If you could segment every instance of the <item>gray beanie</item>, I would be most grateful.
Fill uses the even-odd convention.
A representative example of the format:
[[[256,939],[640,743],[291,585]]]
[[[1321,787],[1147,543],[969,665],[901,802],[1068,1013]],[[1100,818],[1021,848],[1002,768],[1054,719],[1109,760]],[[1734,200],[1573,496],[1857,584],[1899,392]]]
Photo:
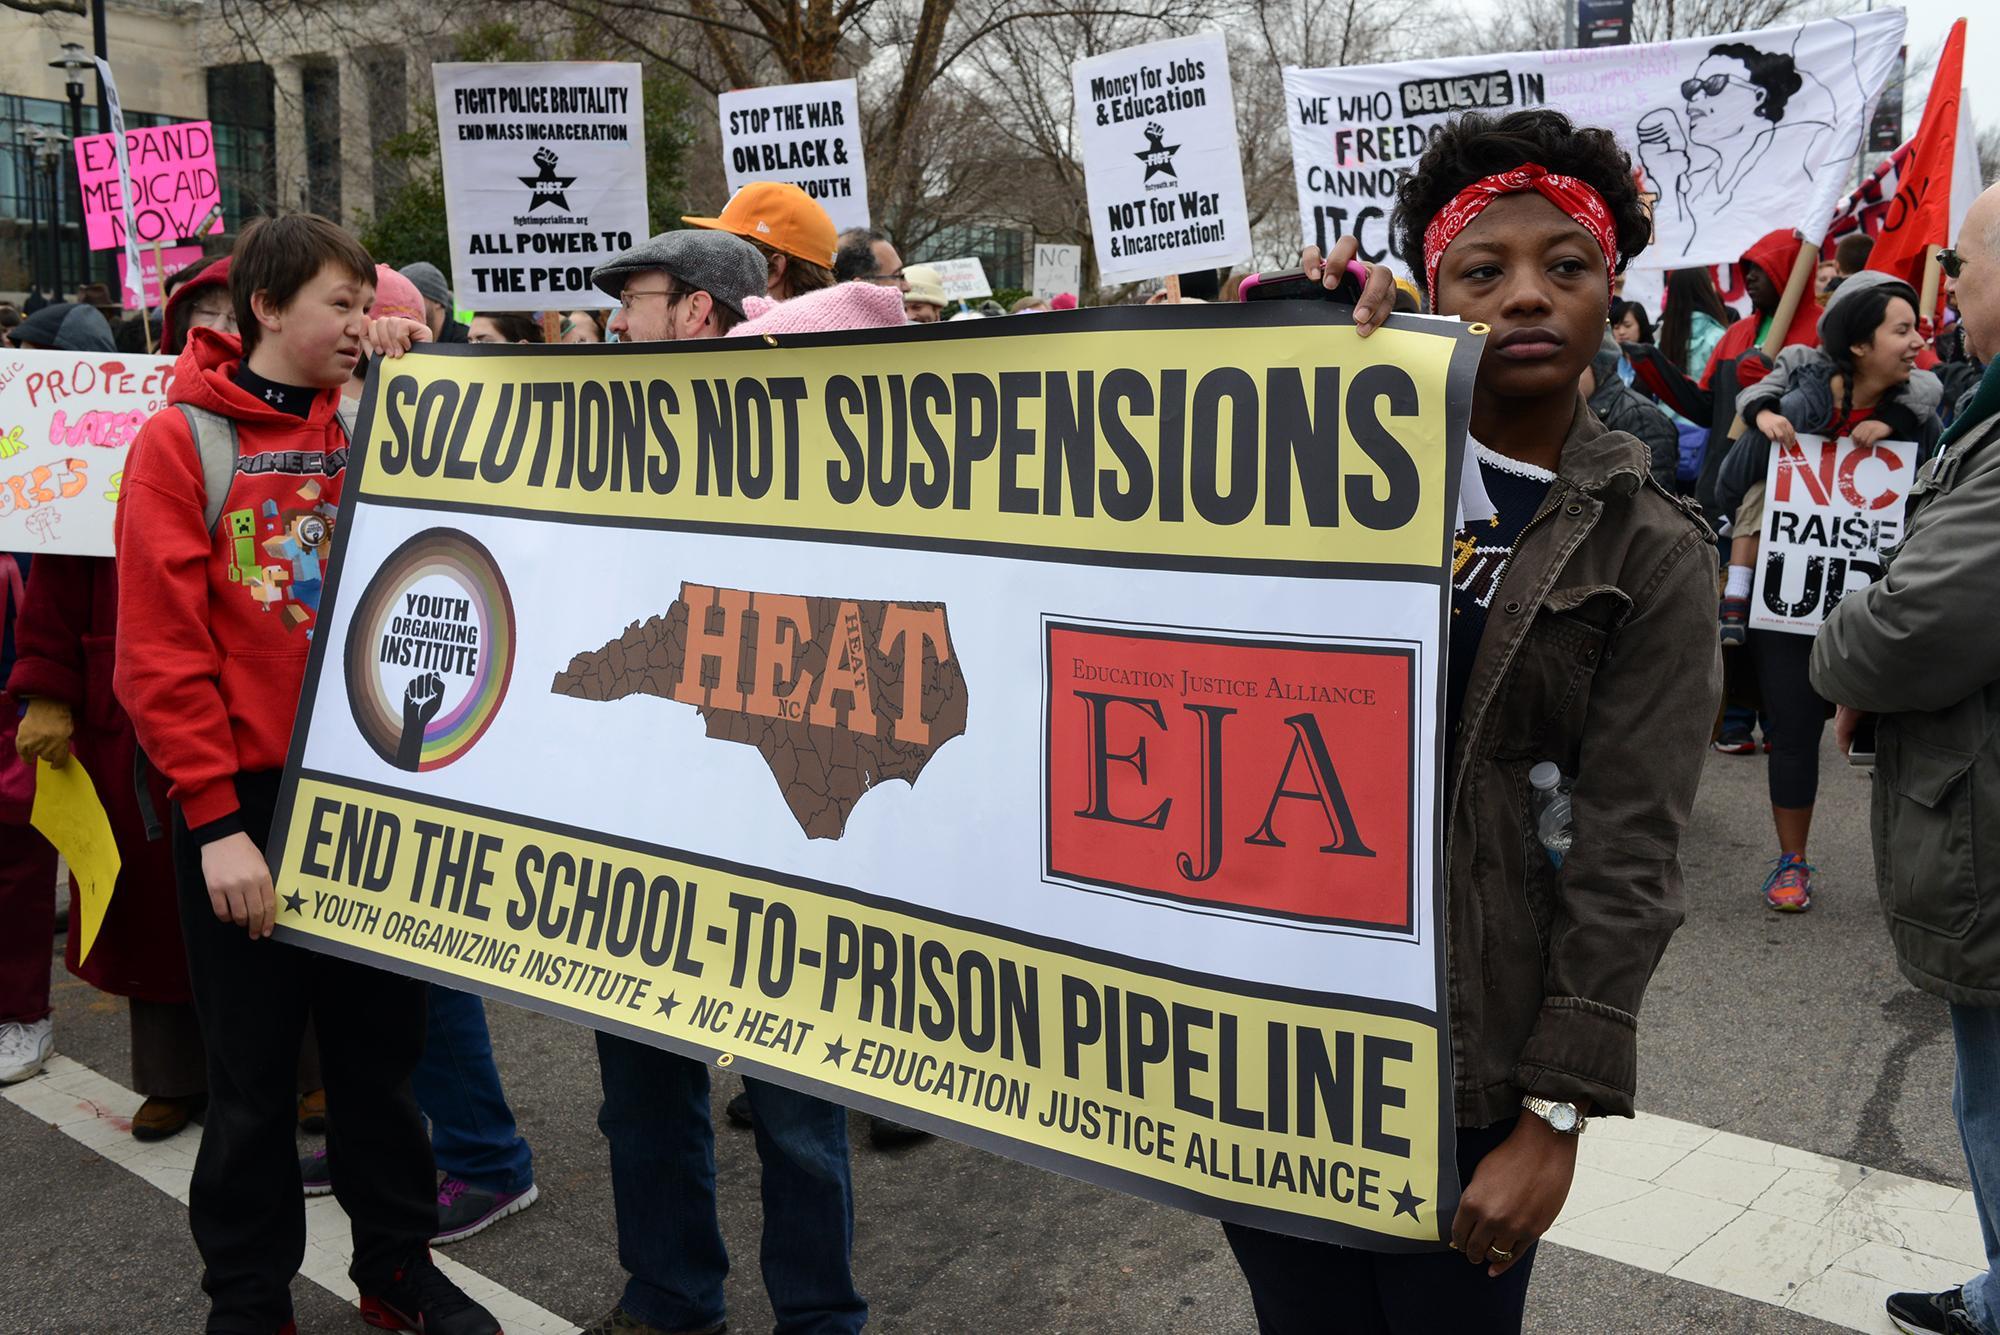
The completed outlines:
[[[732,233],[704,229],[692,229],[659,234],[595,268],[592,282],[607,295],[618,298],[627,279],[635,273],[660,270],[694,289],[703,292],[741,318],[747,298],[765,295],[767,266],[763,257],[753,245]]]
[[[419,260],[398,271],[415,286],[421,296],[449,310],[455,309],[451,291],[442,272],[433,264]]]
[[[1827,299],[1815,329],[1823,344],[1828,336],[1830,324],[1836,325],[1835,312],[1852,299],[1869,290],[1886,287],[1893,288],[1893,294],[1904,297],[1915,308],[1920,299],[1907,282],[1890,273],[1865,269],[1844,278],[1840,285]]]

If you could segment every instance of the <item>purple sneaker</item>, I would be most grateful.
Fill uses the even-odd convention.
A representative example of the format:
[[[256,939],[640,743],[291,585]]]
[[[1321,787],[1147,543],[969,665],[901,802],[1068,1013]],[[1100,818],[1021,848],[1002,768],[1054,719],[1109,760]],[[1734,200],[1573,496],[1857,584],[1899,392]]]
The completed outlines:
[[[434,1245],[450,1244],[476,1234],[502,1218],[526,1209],[539,1198],[538,1188],[532,1183],[521,1192],[487,1192],[448,1174],[442,1179],[437,1196],[439,1230],[432,1240]]]
[[[332,1190],[328,1153],[324,1147],[299,1156],[299,1165],[304,1196],[314,1197],[330,1194]]]

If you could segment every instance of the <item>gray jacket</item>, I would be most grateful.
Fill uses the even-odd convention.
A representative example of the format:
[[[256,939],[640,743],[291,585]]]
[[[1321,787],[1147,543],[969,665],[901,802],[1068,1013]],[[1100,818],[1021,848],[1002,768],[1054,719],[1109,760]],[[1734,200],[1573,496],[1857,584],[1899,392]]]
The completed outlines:
[[[1587,403],[1607,429],[1631,434],[1647,447],[1649,474],[1668,493],[1675,492],[1680,436],[1672,421],[1658,405],[1626,383],[1617,372],[1623,354],[1620,345],[1607,333],[1592,366],[1596,386]]]
[[[1878,715],[1871,825],[1879,890],[1902,971],[1918,987],[1959,1003],[2000,1006],[2000,702],[2000,624],[1994,618],[1991,573],[2000,562],[2000,414],[1947,444],[1920,471],[1910,499],[1903,541],[1890,558],[1882,579],[1841,601],[1816,638],[1811,661],[1812,684],[1822,697]]]

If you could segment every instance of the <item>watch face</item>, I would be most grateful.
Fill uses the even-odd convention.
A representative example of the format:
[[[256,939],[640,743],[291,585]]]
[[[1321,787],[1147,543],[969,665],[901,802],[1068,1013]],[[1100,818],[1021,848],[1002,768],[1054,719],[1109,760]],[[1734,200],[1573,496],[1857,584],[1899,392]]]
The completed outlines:
[[[1573,1104],[1566,1102],[1555,1102],[1549,1109],[1548,1120],[1556,1131],[1567,1133],[1576,1129],[1579,1119],[1577,1110]]]

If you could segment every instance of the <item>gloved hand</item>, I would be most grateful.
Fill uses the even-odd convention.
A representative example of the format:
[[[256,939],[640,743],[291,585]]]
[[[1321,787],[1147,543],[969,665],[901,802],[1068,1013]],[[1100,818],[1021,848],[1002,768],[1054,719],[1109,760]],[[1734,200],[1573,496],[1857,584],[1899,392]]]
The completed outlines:
[[[16,750],[22,759],[31,763],[37,759],[47,760],[53,768],[61,768],[67,763],[74,726],[71,711],[67,705],[50,699],[36,698],[29,701],[19,724],[16,740]]]

